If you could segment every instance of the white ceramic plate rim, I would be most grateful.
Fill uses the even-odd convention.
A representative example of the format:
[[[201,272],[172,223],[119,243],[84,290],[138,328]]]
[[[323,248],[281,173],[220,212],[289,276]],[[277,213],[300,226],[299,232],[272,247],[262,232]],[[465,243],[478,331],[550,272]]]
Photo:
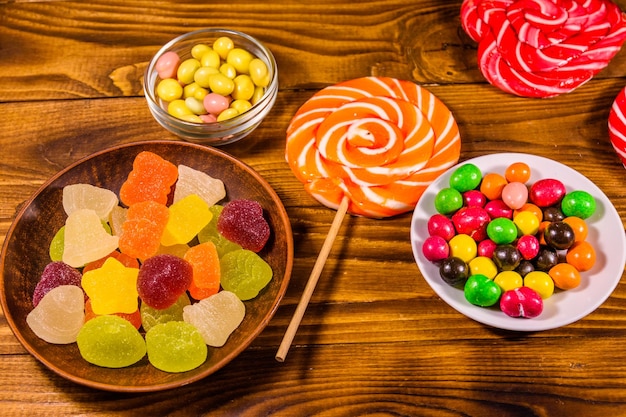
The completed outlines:
[[[410,236],[414,258],[424,278],[437,295],[459,312],[472,319],[484,324],[498,328],[517,331],[540,331],[552,329],[574,323],[597,309],[611,294],[621,279],[626,261],[626,238],[620,216],[605,194],[590,180],[576,171],[551,159],[523,153],[503,153],[482,156],[465,161],[451,168],[443,174],[428,187],[420,199],[413,213]],[[504,173],[507,166],[518,161],[527,163],[531,168],[531,176],[528,185],[542,178],[556,178],[562,181],[567,191],[584,190],[590,193],[596,198],[597,208],[593,216],[586,220],[589,228],[588,240],[594,245],[597,257],[596,263],[592,269],[582,273],[582,281],[579,287],[566,291],[559,291],[544,301],[544,310],[540,316],[533,319],[513,318],[506,315],[497,308],[485,308],[472,305],[465,300],[462,289],[451,287],[440,278],[438,267],[426,259],[422,252],[422,243],[428,237],[427,220],[435,213],[434,202],[436,193],[441,189],[449,186],[449,178],[456,168],[467,163],[472,163],[479,167],[484,175],[489,172]]]

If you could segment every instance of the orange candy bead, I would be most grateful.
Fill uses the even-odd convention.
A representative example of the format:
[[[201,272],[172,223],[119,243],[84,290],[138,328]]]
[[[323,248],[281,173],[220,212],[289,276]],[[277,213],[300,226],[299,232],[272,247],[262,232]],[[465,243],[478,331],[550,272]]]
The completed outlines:
[[[502,190],[508,183],[505,177],[499,174],[495,173],[489,173],[484,175],[480,186],[480,191],[490,200],[496,200],[501,198]]]
[[[573,246],[568,249],[566,256],[566,261],[573,266],[580,272],[588,271],[590,269],[595,265],[596,259],[596,255],[595,250],[589,242],[585,241],[578,242],[575,242]]]
[[[122,185],[120,189],[120,199],[125,205],[130,206],[136,203],[146,201],[154,201],[164,205],[167,204],[172,185],[176,182],[178,175],[178,169],[174,164],[151,152],[147,151],[142,151],[135,158],[132,169],[127,179]]]
[[[517,162],[512,164],[508,167],[505,172],[505,177],[508,182],[519,182],[523,183],[527,182],[530,178],[531,172],[530,167],[525,163],[521,162]]]
[[[562,221],[570,225],[574,233],[574,242],[580,242],[585,240],[588,234],[588,227],[585,221],[579,217],[573,216],[569,216],[571,217],[567,217]]]
[[[529,211],[535,215],[538,219],[540,223],[543,221],[543,212],[539,207],[534,204],[530,203],[525,203],[521,208],[514,210],[514,211],[513,217],[522,211]]]
[[[581,281],[581,276],[578,270],[572,265],[568,263],[559,263],[550,269],[548,273],[553,280],[555,287],[564,290],[572,289],[578,287]]]
[[[209,241],[192,247],[184,254],[184,259],[192,265],[193,271],[192,283],[189,288],[189,293],[194,299],[199,300],[206,298],[217,293],[220,287],[220,279],[221,273],[219,256],[215,244]]]

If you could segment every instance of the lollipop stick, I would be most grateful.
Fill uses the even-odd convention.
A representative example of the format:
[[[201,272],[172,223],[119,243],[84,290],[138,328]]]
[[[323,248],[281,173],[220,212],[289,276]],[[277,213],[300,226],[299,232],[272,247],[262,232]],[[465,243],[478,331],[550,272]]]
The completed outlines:
[[[347,211],[349,200],[345,195],[340,203],[326,238],[308,280],[298,305],[289,325],[275,357],[278,362],[284,362],[286,356],[312,295],[329,254],[340,227]]]

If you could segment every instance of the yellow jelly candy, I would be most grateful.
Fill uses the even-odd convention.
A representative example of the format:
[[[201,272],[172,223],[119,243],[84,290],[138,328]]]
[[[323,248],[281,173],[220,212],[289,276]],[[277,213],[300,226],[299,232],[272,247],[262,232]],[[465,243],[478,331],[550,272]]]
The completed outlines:
[[[104,257],[118,248],[119,237],[110,235],[104,228],[99,216],[94,210],[86,209],[79,209],[70,214],[66,220],[64,236],[64,245],[62,259],[65,263],[73,267],[81,267],[87,263]]]
[[[81,284],[85,292],[90,298],[93,312],[98,315],[103,315],[117,313],[134,313],[138,308],[138,301],[137,280],[139,269],[135,268],[129,268],[125,266],[115,258],[111,257],[106,260],[101,268],[86,272],[83,276]]]
[[[193,194],[186,197],[171,205],[169,208],[170,215],[161,240],[161,244],[165,246],[170,246],[178,244],[185,244],[189,242],[210,222],[212,215],[206,202],[197,195]]]

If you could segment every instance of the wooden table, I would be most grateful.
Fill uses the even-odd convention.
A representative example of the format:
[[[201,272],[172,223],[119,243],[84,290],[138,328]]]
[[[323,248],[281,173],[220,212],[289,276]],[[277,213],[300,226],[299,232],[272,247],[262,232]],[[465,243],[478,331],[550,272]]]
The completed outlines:
[[[461,160],[498,152],[525,152],[552,158],[581,172],[601,188],[626,222],[626,173],[608,141],[607,118],[612,101],[626,82],[626,51],[622,51],[603,72],[575,92],[550,99],[527,99],[508,95],[486,83],[477,67],[476,46],[463,32],[459,19],[460,1],[327,1],[314,4],[299,1],[265,2],[239,1],[221,2],[103,1],[3,1],[0,6],[0,234],[6,234],[16,210],[48,177],[78,159],[109,146],[141,140],[174,139],[152,119],[142,94],[142,74],[149,60],[162,44],[181,33],[204,27],[229,27],[259,37],[275,54],[280,70],[280,93],[271,114],[247,140],[222,148],[254,167],[275,188],[290,215],[295,241],[295,261],[290,287],[274,319],[251,347],[218,373],[186,387],[152,394],[119,394],[88,389],[60,378],[26,353],[0,315],[0,415],[119,415],[340,416],[368,415],[439,416],[604,416],[626,414],[626,285],[623,278],[610,298],[597,310],[580,321],[558,329],[532,333],[518,333],[491,328],[460,315],[437,296],[422,277],[414,261],[409,240],[410,214],[384,220],[349,217],[344,223],[285,363],[273,359],[335,213],[309,198],[284,161],[285,128],[298,108],[321,87],[370,74],[408,79],[425,86],[447,104],[457,119],[462,137]],[[626,0],[616,1],[626,11]]]

